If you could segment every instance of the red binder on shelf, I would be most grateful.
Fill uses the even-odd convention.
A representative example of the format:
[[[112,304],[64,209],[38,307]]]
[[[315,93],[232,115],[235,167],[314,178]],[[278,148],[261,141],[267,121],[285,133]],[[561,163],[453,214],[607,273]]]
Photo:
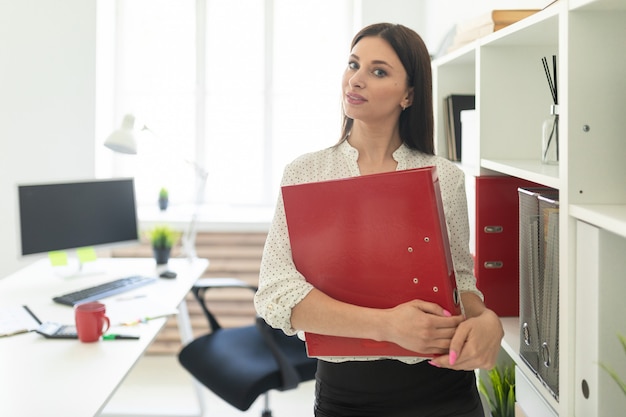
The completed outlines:
[[[375,308],[390,308],[416,298],[437,303],[453,314],[460,314],[459,299],[450,250],[437,172],[435,166],[401,171],[287,186],[282,187],[283,198],[293,258],[296,267],[311,284],[333,298],[356,305]],[[411,351],[389,342],[306,333],[306,343],[309,356],[433,356]]]
[[[519,197],[518,188],[538,187],[538,184],[517,178],[505,176],[480,176],[475,178],[475,247],[469,249],[475,253],[475,262],[474,271],[477,281],[477,285],[484,295],[485,299],[485,305],[501,317],[510,316],[519,316],[519,284]]]

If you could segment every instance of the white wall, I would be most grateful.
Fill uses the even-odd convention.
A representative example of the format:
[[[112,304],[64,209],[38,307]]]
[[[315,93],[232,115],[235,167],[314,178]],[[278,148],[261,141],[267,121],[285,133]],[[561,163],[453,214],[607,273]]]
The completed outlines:
[[[0,194],[3,198],[0,207],[0,279],[33,259],[19,260],[17,240],[17,184],[85,178],[92,178],[94,174],[95,61],[96,0],[0,0]]]
[[[482,0],[476,1],[456,0],[361,0],[361,11],[362,19],[360,23],[364,26],[369,24],[383,21],[402,24],[415,30],[423,39],[431,53],[436,52],[448,32],[453,29],[457,22],[472,18],[493,9],[540,9],[548,5],[553,0]]]
[[[385,22],[401,24],[413,29],[423,36],[422,30],[424,23],[424,15],[423,11],[429,1],[401,0],[387,0],[383,1],[377,0],[360,0],[360,15],[357,18],[355,34],[361,27],[374,23]]]
[[[424,39],[431,52],[435,52],[439,47],[444,38],[450,29],[458,22],[472,18],[494,9],[542,9],[554,0],[481,0],[477,1],[457,0],[427,0],[424,12],[428,17],[423,28],[425,34]]]

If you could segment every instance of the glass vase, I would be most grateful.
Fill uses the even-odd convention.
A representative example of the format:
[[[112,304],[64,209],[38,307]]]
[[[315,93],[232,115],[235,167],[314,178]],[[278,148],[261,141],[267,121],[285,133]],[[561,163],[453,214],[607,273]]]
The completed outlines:
[[[541,159],[543,164],[556,165],[559,161],[559,116],[558,105],[550,105],[550,115],[543,121],[542,128],[542,152]]]

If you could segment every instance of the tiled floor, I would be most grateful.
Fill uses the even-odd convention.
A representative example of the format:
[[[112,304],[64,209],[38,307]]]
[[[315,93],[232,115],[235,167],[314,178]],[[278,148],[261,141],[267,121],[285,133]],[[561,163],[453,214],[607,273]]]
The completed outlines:
[[[190,376],[179,365],[175,356],[169,355],[146,355],[140,359],[102,412],[100,417],[185,417],[189,416],[206,417],[232,417],[253,416],[260,417],[263,406],[263,398],[258,399],[248,411],[242,412],[226,403],[207,390],[202,388],[206,411],[201,415],[195,389]],[[274,417],[312,416],[314,381],[301,384],[296,390],[270,393],[270,404]]]

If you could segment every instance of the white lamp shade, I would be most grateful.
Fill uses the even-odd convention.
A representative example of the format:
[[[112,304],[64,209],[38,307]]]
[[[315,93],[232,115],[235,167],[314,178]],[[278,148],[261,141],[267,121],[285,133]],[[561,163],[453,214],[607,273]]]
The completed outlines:
[[[104,142],[105,146],[116,152],[130,154],[137,154],[137,145],[136,134],[134,130],[135,117],[130,114],[124,115],[124,118],[121,127],[112,132]]]

